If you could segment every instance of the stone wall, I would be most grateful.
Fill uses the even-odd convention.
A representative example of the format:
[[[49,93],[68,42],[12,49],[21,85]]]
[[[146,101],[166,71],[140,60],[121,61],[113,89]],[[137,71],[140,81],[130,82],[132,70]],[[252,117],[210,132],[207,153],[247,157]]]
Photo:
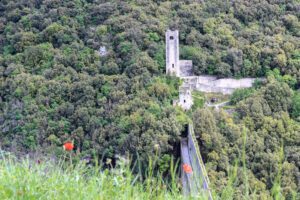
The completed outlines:
[[[225,78],[219,79],[215,76],[189,76],[185,77],[181,77],[185,80],[183,85],[187,85],[194,90],[201,91],[201,92],[214,93],[231,94],[233,93],[235,89],[252,87],[253,83],[255,82],[256,78],[245,78],[239,79]]]
[[[181,77],[186,76],[191,76],[193,73],[193,65],[192,60],[179,60],[180,75]]]
[[[170,75],[180,76],[179,56],[179,45],[178,30],[173,31],[169,30],[168,29],[165,36],[166,44],[166,73]]]
[[[179,100],[178,105],[184,109],[184,110],[188,110],[192,107],[193,103],[192,94],[191,95],[192,89],[188,86],[186,87],[181,87],[179,91]]]

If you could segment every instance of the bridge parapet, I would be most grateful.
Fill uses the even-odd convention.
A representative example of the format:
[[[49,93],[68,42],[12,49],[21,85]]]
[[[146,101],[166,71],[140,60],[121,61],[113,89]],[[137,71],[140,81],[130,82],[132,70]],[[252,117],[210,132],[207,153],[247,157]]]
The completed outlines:
[[[181,152],[182,166],[187,165],[191,167],[193,173],[188,173],[183,170],[182,174],[182,178],[183,190],[184,195],[196,196],[200,196],[207,197],[207,199],[211,200],[213,199],[211,193],[209,186],[209,181],[201,155],[199,147],[194,133],[192,124],[189,124],[187,138],[183,138],[181,142]]]

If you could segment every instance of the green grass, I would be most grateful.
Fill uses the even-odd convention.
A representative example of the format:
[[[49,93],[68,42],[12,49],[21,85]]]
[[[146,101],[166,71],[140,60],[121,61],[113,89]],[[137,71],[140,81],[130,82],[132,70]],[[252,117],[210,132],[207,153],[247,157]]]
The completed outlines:
[[[193,104],[193,110],[197,109],[198,108],[202,108],[204,106],[205,102],[205,97],[203,93],[198,91],[194,91],[192,92]]]
[[[119,173],[106,170],[101,172],[98,168],[90,169],[82,165],[78,165],[73,169],[70,168],[64,169],[60,166],[48,163],[39,165],[31,164],[27,161],[24,161],[19,163],[12,161],[1,161],[0,176],[0,199],[100,199],[172,199],[179,197],[163,188],[163,184],[158,180],[153,179],[150,186],[146,186],[140,183],[134,183],[135,177],[127,171],[123,173],[119,172]],[[150,190],[154,193],[150,193],[146,190]]]
[[[149,169],[145,178],[142,182],[139,175],[134,175],[129,168],[124,165],[118,167],[113,170],[103,170],[99,167],[93,167],[82,164],[78,164],[73,166],[67,162],[59,162],[57,163],[49,161],[38,164],[28,159],[24,159],[20,161],[9,156],[0,157],[0,200],[9,199],[31,199],[73,199],[94,199],[102,200],[115,199],[136,199],[140,200],[145,199],[155,199],[159,200],[172,199],[184,199],[178,187],[179,181],[174,173],[172,177],[175,179],[170,184],[165,183],[161,175],[154,175],[153,170]],[[173,170],[176,171],[173,164]]]

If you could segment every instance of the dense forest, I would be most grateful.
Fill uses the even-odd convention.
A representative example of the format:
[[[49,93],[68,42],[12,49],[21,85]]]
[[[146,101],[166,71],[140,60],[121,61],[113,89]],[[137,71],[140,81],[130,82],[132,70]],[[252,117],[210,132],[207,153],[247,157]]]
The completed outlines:
[[[74,141],[76,158],[115,159],[116,155],[124,155],[129,154],[145,163],[150,155],[159,155],[159,171],[167,171],[171,156],[178,156],[176,150],[181,132],[188,121],[193,122],[213,189],[222,197],[222,191],[231,183],[237,188],[232,194],[236,200],[247,194],[252,198],[264,199],[279,198],[274,196],[277,190],[287,199],[291,199],[300,193],[300,6],[299,0],[235,0],[231,1],[215,0],[188,0],[180,1],[136,0],[128,1],[114,0],[110,1],[98,0],[0,0],[0,148],[19,155],[35,152],[45,155],[63,155],[62,144],[67,141]],[[164,33],[169,28],[180,30],[180,53],[182,58],[194,60],[194,74],[209,74],[221,77],[266,77],[265,83],[256,84],[254,88],[238,90],[231,96],[231,102],[234,112],[229,114],[223,110],[217,111],[199,106],[186,113],[171,104],[178,96],[178,88],[181,82],[178,78],[165,76],[165,46]],[[100,47],[105,47],[107,51],[104,55],[99,52]],[[236,171],[237,177],[234,181],[229,176]]]

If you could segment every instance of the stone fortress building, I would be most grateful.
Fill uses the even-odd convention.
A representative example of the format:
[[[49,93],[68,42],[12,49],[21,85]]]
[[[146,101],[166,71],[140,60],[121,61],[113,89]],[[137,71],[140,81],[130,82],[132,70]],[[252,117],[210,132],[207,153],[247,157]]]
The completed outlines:
[[[167,30],[166,35],[166,73],[169,75],[175,76],[183,79],[183,83],[179,90],[179,100],[175,103],[180,106],[185,110],[187,110],[191,108],[193,104],[192,91],[195,90],[203,92],[213,93],[232,94],[235,89],[242,88],[248,88],[252,86],[256,78],[247,78],[239,79],[225,78],[219,79],[215,76],[193,76],[193,65],[192,60],[179,60],[179,34],[178,30]]]

